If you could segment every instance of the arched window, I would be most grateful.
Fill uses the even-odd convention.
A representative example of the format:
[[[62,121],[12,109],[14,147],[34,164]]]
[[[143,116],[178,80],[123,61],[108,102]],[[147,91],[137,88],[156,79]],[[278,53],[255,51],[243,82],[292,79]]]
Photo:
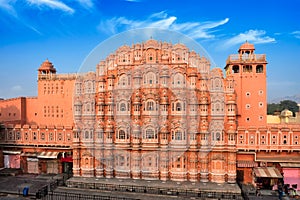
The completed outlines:
[[[156,77],[155,73],[151,72],[148,72],[145,77],[144,79],[144,83],[147,84],[153,84],[157,83]]]
[[[128,139],[126,136],[126,134],[124,130],[119,130],[118,137],[118,139]]]
[[[91,110],[90,105],[88,102],[86,105],[86,112],[90,112],[90,108]]]
[[[183,74],[179,73],[178,73],[174,75],[173,80],[172,82],[175,87],[180,87],[185,85],[185,80]]]
[[[216,141],[220,141],[221,140],[221,136],[219,132],[217,132],[216,135]]]
[[[124,74],[120,76],[118,84],[119,85],[122,87],[123,87],[130,84],[129,79],[129,77],[126,77],[128,76]]]
[[[186,110],[185,105],[186,107],[185,102],[179,101],[175,101],[177,102],[172,102],[172,111],[181,112],[181,111],[185,111]]]
[[[176,105],[176,111],[182,111],[182,107],[180,102],[177,102]]]
[[[126,111],[126,104],[125,103],[121,103],[120,106],[120,111]]]
[[[175,140],[182,140],[182,135],[181,131],[177,130],[175,132]]]
[[[89,139],[89,131],[85,131],[85,139]]]
[[[239,73],[239,66],[238,65],[234,65],[232,68],[232,72],[235,73]]]
[[[176,129],[178,130],[172,131],[172,140],[185,140],[185,133],[183,131]]]
[[[157,135],[153,129],[149,128],[147,130],[146,128],[145,134],[145,138],[148,139],[157,139]]]
[[[149,111],[154,111],[155,109],[155,103],[152,101],[148,101],[146,104],[146,110]]]

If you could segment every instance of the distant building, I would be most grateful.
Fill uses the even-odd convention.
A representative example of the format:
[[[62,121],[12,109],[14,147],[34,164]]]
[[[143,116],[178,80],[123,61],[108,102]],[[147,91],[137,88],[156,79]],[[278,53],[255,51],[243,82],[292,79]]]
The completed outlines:
[[[237,101],[237,115],[238,123],[236,139],[237,157],[237,181],[241,181],[247,183],[252,183],[264,188],[270,188],[278,182],[278,180],[282,180],[287,184],[291,185],[296,184],[299,191],[300,179],[300,159],[299,155],[300,149],[300,123],[290,123],[292,119],[289,111],[286,110],[281,113],[280,119],[280,123],[268,123],[271,118],[266,115],[267,108],[266,95],[266,64],[265,55],[260,55],[254,54],[255,47],[247,42],[240,47],[238,55],[231,55],[227,60],[225,69],[227,75],[232,75],[234,78]]]
[[[254,53],[255,49],[253,45],[247,42],[241,45],[237,55],[230,55],[226,61],[225,78],[220,68],[210,69],[209,60],[188,49],[185,45],[160,42],[151,39],[145,42],[119,48],[96,66],[95,71],[82,74],[57,74],[53,64],[47,60],[38,68],[38,97],[23,97],[5,100],[0,100],[0,120],[4,125],[0,132],[0,141],[4,168],[20,168],[26,173],[59,173],[73,171],[74,176],[81,177],[131,178],[135,179],[214,182],[221,183],[234,183],[238,181],[261,184],[261,187],[269,187],[280,178],[287,183],[299,185],[300,173],[300,138],[300,124],[285,111],[278,120],[267,116],[266,87],[266,56]],[[296,179],[291,178],[291,174],[298,174]],[[273,123],[268,123],[270,119]]]

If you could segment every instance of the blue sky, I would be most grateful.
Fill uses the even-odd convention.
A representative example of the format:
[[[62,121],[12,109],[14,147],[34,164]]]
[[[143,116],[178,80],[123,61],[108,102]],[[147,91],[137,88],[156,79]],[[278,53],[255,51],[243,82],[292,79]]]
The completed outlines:
[[[0,0],[0,97],[7,98],[22,96],[37,96],[37,70],[42,62],[47,58],[54,64],[59,73],[72,73],[77,72],[87,55],[100,43],[114,35],[130,29],[149,27],[157,27],[180,32],[192,38],[202,45],[212,58],[218,67],[224,68],[227,57],[231,54],[236,54],[239,46],[247,40],[255,45],[257,54],[267,54],[268,99],[299,94],[300,88],[299,70],[300,66],[300,0],[282,0],[274,1],[270,0],[236,1],[212,1],[190,0],[183,1],[167,0],[51,0]]]

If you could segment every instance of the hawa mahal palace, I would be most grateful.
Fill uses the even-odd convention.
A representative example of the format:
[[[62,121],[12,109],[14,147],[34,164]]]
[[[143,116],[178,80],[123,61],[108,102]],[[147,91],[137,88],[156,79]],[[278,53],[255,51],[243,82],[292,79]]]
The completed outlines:
[[[183,44],[172,44],[151,39],[145,42],[121,47],[97,64],[95,71],[81,74],[57,74],[54,65],[48,60],[44,61],[38,69],[38,97],[19,97],[0,101],[0,167],[11,168],[19,168],[25,173],[73,173],[73,177],[90,177],[125,178],[151,180],[166,180],[200,182],[233,183],[240,181],[247,183],[253,183],[260,179],[280,179],[291,184],[300,184],[300,123],[283,120],[271,123],[267,121],[266,79],[267,63],[265,54],[255,54],[255,46],[247,42],[241,45],[237,54],[230,55],[226,61],[225,70],[218,68],[212,68],[208,59],[190,50]],[[289,117],[286,110],[281,117]]]

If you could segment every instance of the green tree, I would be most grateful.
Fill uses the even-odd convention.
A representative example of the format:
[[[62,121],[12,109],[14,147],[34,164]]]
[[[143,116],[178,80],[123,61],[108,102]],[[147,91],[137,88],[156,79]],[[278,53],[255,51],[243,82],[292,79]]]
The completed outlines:
[[[268,104],[267,107],[267,114],[270,115],[274,114],[276,112],[280,112],[281,111],[280,104],[272,103],[270,104]]]
[[[276,112],[280,112],[285,109],[287,109],[293,112],[294,117],[295,115],[296,114],[294,113],[299,112],[299,108],[296,102],[291,100],[284,100],[279,103],[277,105],[276,103],[272,103],[267,105],[267,114],[271,115],[275,113]]]
[[[293,112],[294,117],[295,115],[295,113],[299,111],[299,108],[296,102],[294,101],[288,100],[284,100],[280,102],[280,106],[281,110],[287,109]]]

